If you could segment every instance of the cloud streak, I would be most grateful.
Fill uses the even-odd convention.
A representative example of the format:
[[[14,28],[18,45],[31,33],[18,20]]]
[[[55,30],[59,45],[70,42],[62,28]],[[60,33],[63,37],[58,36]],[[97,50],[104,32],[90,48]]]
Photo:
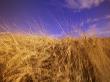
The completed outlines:
[[[65,0],[66,3],[69,8],[78,9],[89,9],[89,8],[98,6],[103,2],[105,1],[103,0]]]

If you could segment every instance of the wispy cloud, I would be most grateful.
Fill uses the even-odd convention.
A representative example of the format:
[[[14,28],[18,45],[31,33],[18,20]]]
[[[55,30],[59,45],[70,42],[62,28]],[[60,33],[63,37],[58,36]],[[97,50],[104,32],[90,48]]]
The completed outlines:
[[[90,35],[91,37],[91,35],[104,36],[110,36],[110,19],[109,21],[104,22],[103,21],[101,26],[100,23],[95,22],[94,24],[90,24],[88,27],[89,29],[87,31],[88,35]],[[108,16],[106,16],[105,19],[110,17]]]
[[[94,23],[104,20],[110,20],[110,15],[106,15],[106,16],[100,18],[88,19],[87,19],[86,23],[89,24],[90,23]]]
[[[87,9],[93,7],[99,6],[104,0],[65,0],[66,3],[69,8],[78,9]]]

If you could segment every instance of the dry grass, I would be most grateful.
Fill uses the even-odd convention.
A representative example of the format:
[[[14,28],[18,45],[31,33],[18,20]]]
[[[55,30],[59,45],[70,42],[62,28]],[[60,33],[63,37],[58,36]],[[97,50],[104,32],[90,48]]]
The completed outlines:
[[[108,38],[76,38],[78,39],[71,38],[67,38],[57,39],[49,37],[25,35],[18,35],[4,34],[0,34],[0,82],[110,82],[110,39]]]

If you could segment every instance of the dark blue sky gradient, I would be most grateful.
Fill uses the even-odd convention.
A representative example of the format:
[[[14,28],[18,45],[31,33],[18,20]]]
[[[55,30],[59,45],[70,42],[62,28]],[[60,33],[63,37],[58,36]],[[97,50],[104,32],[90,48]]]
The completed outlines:
[[[96,24],[96,26],[101,26],[107,23],[107,24],[110,23],[109,20],[110,22],[109,18],[104,18],[109,15],[110,15],[110,2],[108,1],[106,1],[100,4],[99,6],[90,8],[91,9],[83,9],[79,10],[66,7],[64,4],[66,4],[65,1],[66,0],[0,0],[0,25],[5,24],[9,25],[11,30],[15,29],[13,30],[19,29],[28,32],[30,27],[28,26],[32,26],[31,29],[34,32],[38,32],[41,28],[43,32],[47,32],[51,34],[59,35],[63,33],[63,30],[67,33],[74,29],[72,28],[73,26],[75,30],[76,29],[80,29],[83,31],[85,31],[89,29],[91,25]],[[97,21],[92,21],[96,19],[102,19]],[[104,27],[96,27],[99,28],[106,28]],[[91,20],[90,22],[86,22],[89,20]],[[83,24],[81,27],[80,24],[83,23]],[[16,25],[16,29],[15,27]],[[107,28],[109,28],[108,26]]]

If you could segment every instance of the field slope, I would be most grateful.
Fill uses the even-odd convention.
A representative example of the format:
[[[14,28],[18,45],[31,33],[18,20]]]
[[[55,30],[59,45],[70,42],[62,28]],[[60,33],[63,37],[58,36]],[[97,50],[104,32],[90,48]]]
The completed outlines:
[[[83,37],[79,38],[75,38],[67,37],[58,39],[50,37],[39,36],[25,35],[15,34],[11,34],[5,33],[7,34],[0,34],[0,82],[110,82],[110,38],[96,38],[92,37],[92,38]]]

